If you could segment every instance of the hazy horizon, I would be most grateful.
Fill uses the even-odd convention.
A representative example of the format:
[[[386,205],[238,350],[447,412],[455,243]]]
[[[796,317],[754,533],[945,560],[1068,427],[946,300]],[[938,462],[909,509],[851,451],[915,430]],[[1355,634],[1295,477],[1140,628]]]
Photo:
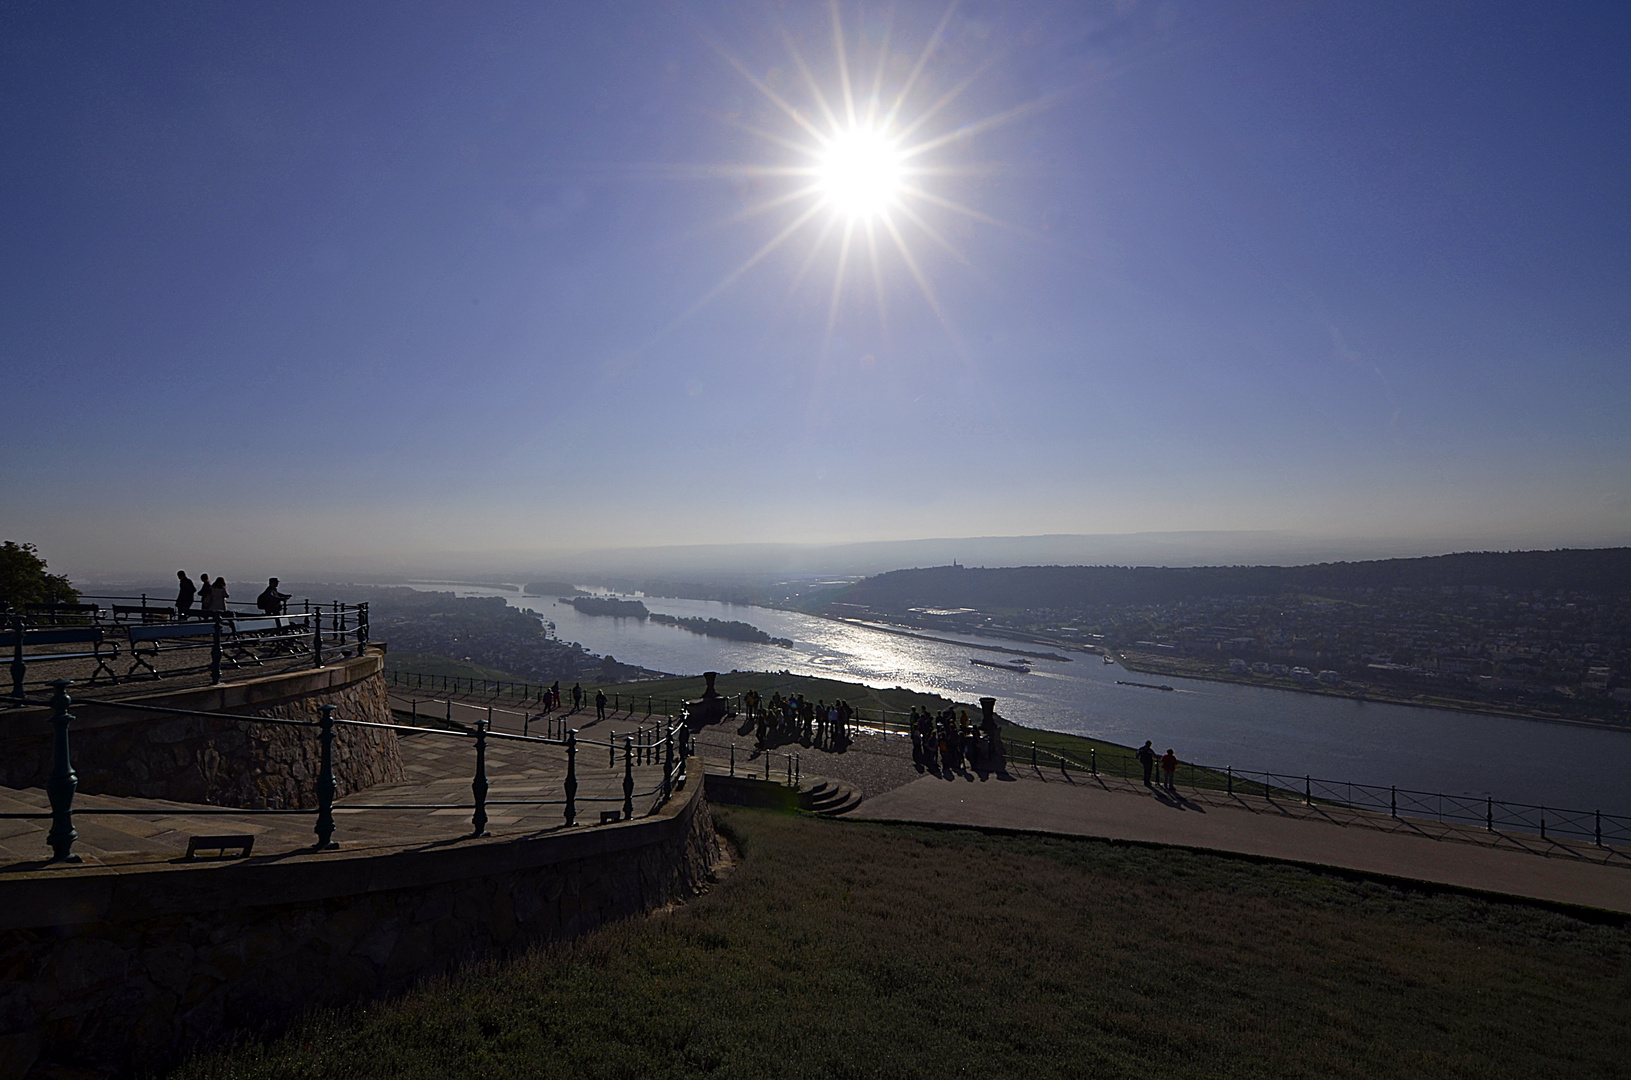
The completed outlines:
[[[1081,565],[1196,566],[1237,565],[1299,565],[1327,562],[1420,557],[1480,550],[1528,550],[1532,548],[1487,548],[1465,543],[1409,541],[1385,538],[1339,541],[1272,533],[1188,533],[950,537],[840,544],[741,544],[662,546],[640,549],[608,549],[562,554],[549,559],[499,551],[480,558],[444,553],[415,559],[237,564],[230,560],[201,559],[174,565],[71,567],[52,561],[51,570],[66,573],[77,582],[169,584],[177,568],[226,576],[231,582],[257,582],[275,574],[285,581],[375,583],[421,582],[482,579],[516,584],[560,579],[576,584],[603,584],[614,578],[703,582],[868,576],[892,570],[960,563],[971,566]]]
[[[0,426],[0,538],[29,542],[71,576],[179,566],[231,573],[478,572],[713,560],[871,567],[914,551],[981,560],[934,537],[1101,537],[1092,543],[986,545],[992,553],[1106,551],[1108,561],[1297,559],[1631,543],[1631,96],[1625,93],[1628,5],[1288,5],[1247,2],[785,5],[739,0],[688,8],[653,2],[622,5],[9,5],[0,37],[0,209],[6,423]]]

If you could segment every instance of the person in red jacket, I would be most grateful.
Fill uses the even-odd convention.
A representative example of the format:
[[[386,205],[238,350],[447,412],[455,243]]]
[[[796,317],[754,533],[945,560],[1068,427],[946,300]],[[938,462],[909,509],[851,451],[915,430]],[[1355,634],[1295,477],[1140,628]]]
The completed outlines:
[[[1168,748],[1160,760],[1161,767],[1163,771],[1164,785],[1168,791],[1175,791],[1174,777],[1178,761],[1172,749]]]

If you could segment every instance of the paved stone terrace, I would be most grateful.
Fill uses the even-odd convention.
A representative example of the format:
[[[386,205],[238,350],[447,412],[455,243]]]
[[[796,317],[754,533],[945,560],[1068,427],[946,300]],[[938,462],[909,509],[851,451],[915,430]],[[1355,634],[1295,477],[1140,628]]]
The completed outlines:
[[[77,795],[74,809],[113,808],[148,811],[138,815],[75,815],[76,851],[89,864],[132,866],[174,864],[185,852],[189,836],[234,833],[255,834],[254,856],[278,855],[309,849],[315,842],[315,810],[288,814],[230,813],[201,814],[195,805],[157,800]],[[401,737],[401,751],[410,779],[404,783],[375,786],[335,802],[336,840],[346,848],[445,844],[471,834],[471,809],[366,810],[361,807],[382,804],[473,804],[474,739],[408,732]],[[490,738],[487,745],[488,831],[494,835],[534,833],[563,827],[566,760],[564,748]],[[604,747],[583,746],[578,756],[578,824],[597,824],[602,810],[622,809],[624,773],[620,754],[616,769],[609,768]],[[46,865],[48,820],[0,819],[0,882],[6,874],[38,870]],[[49,811],[48,800],[43,789],[0,789],[0,812]],[[634,811],[638,818],[656,802],[649,792],[661,785],[661,765],[636,766]],[[505,806],[503,800],[556,800],[547,805]]]

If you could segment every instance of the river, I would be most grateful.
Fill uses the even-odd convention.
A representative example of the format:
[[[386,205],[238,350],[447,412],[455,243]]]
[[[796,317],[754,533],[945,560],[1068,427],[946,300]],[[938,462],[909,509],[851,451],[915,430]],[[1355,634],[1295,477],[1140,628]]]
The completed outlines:
[[[1092,654],[1071,653],[1072,662],[1037,660],[1030,675],[971,665],[970,657],[1001,661],[1004,656],[787,611],[694,600],[643,598],[648,609],[673,615],[748,622],[772,636],[793,639],[793,648],[728,641],[642,620],[583,615],[552,597],[526,597],[496,589],[458,588],[459,596],[498,595],[555,623],[557,636],[599,654],[655,670],[686,674],[710,670],[781,670],[942,694],[964,702],[992,695],[1005,718],[1027,725],[1138,746],[1146,739],[1198,763],[1499,799],[1631,815],[1631,732],[1345,699],[1224,683],[1131,673]],[[1025,642],[940,634],[950,638],[1035,652],[1066,652]],[[1118,685],[1117,678],[1172,685],[1171,693]]]

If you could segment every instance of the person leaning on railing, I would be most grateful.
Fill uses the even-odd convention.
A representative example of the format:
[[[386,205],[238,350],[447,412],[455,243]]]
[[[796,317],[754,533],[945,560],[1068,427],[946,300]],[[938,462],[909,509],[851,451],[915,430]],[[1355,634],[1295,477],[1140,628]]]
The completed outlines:
[[[257,598],[256,603],[258,608],[267,615],[278,615],[283,613],[285,604],[290,598],[290,594],[283,594],[278,590],[279,579],[271,576],[268,580],[268,586]]]

